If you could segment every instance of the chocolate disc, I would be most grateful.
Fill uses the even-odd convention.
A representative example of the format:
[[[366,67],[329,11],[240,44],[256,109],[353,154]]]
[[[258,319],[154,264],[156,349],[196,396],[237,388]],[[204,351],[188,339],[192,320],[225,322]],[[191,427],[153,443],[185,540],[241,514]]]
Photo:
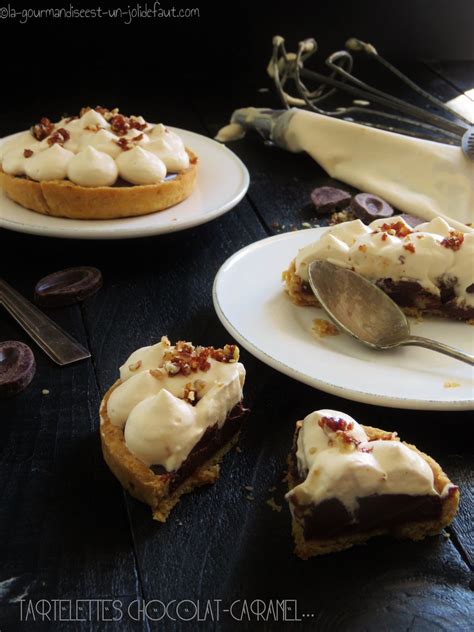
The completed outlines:
[[[347,207],[351,200],[351,194],[343,190],[332,187],[320,187],[313,190],[311,194],[311,198],[317,213],[320,214],[324,214]]]
[[[366,193],[358,193],[352,200],[351,207],[356,217],[365,223],[369,223],[375,219],[391,217],[394,213],[394,209],[380,197]]]
[[[81,266],[67,269],[53,273],[41,279],[35,286],[35,302],[46,307],[57,307],[70,305],[82,301],[95,293],[102,285],[102,274],[97,268]]]
[[[36,364],[32,350],[26,344],[16,341],[6,341],[0,343],[0,397],[4,398],[15,395],[25,389],[34,377],[36,369]]]

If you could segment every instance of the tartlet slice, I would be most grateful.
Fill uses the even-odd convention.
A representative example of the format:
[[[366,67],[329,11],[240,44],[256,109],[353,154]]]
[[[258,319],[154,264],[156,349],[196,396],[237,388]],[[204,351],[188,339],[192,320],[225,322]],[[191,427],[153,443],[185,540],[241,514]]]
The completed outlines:
[[[435,461],[412,445],[400,441],[395,433],[360,425],[347,415],[338,411],[320,410],[312,413],[297,423],[293,447],[288,460],[289,467],[288,476],[289,491],[286,496],[292,515],[292,528],[295,541],[295,553],[303,559],[318,555],[344,550],[378,535],[387,534],[399,538],[418,540],[440,533],[453,519],[459,503],[459,491]]]
[[[457,231],[451,228],[444,219],[440,218],[412,227],[401,217],[374,220],[368,227],[358,219],[333,226],[323,233],[319,240],[301,249],[282,275],[286,292],[296,305],[320,306],[311,290],[308,280],[309,265],[316,260],[326,260],[359,273],[377,285],[393,299],[408,315],[419,316],[424,314],[447,317],[458,320],[469,320],[474,318],[474,233]]]
[[[239,354],[236,345],[228,345],[222,349],[199,347],[181,341],[172,346],[167,338],[163,337],[160,343],[135,351],[120,369],[121,377],[106,393],[100,406],[100,431],[103,455],[106,463],[125,489],[133,496],[151,507],[154,520],[164,522],[181,496],[199,486],[215,482],[219,475],[219,464],[224,456],[236,442],[246,413],[242,403],[245,368],[238,362]]]

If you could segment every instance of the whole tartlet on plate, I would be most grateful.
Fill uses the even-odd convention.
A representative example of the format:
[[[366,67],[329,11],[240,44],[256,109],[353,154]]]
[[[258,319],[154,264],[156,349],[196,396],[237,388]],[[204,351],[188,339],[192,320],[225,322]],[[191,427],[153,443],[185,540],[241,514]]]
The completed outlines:
[[[116,109],[110,110],[100,107],[93,108],[82,108],[78,116],[65,117],[55,124],[45,117],[28,131],[16,135],[0,147],[0,186],[8,197],[24,207],[46,215],[79,219],[108,219],[143,215],[166,209],[179,203],[190,195],[195,185],[197,169],[197,157],[190,149],[185,147],[181,138],[161,124],[152,125],[139,116],[125,116]]]
[[[336,225],[327,230],[318,241],[301,249],[283,275],[286,291],[293,302],[299,305],[319,305],[308,284],[308,270],[310,263],[316,260],[327,260],[335,264],[352,269],[375,283],[410,315],[430,314],[461,320],[471,320],[474,315],[474,232],[459,232],[452,228],[440,217],[412,228],[401,216],[384,219],[377,219],[367,226],[358,219]]]
[[[459,491],[433,459],[413,446],[400,441],[395,433],[361,425],[344,413],[331,410],[317,410],[297,423],[293,446],[288,459],[289,468],[288,473],[289,491],[286,496],[291,511],[296,554],[304,559],[317,555],[344,550],[378,535],[389,534],[396,537],[417,540],[440,533],[453,519],[459,503]]]
[[[221,349],[197,346],[181,341],[172,346],[166,336],[157,344],[139,349],[132,354],[120,369],[120,378],[106,393],[100,406],[100,433],[104,458],[111,470],[126,490],[133,496],[151,506],[154,519],[163,522],[182,495],[199,486],[215,482],[219,474],[219,464],[225,453],[236,443],[246,412],[242,405],[245,368],[239,361],[239,349],[234,345],[227,345]]]

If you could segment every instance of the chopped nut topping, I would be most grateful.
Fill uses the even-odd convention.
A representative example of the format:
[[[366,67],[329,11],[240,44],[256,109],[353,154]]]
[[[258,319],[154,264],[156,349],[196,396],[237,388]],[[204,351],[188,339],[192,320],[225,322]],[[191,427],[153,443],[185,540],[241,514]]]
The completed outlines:
[[[411,243],[407,243],[409,244],[404,244],[403,247],[406,250],[412,253],[415,253],[415,248],[413,244]]]
[[[445,247],[454,251],[458,251],[461,247],[463,243],[464,239],[464,234],[460,232],[454,231],[450,231],[450,237],[446,237],[441,241],[441,245]]]
[[[122,138],[118,139],[120,140],[114,141],[123,151],[127,151],[133,148],[128,139],[124,138]]]
[[[157,369],[150,369],[150,373],[154,378],[159,379],[163,379],[167,374],[168,373],[164,370],[159,368]]]
[[[34,152],[30,149],[25,149],[23,153],[24,157],[27,158],[31,157],[32,156]]]
[[[138,360],[137,362],[130,365],[128,366],[129,370],[133,372],[134,371],[138,370],[142,365],[142,361]]]
[[[413,232],[403,221],[398,221],[391,224],[387,223],[382,224],[380,228],[381,231],[386,232],[390,234],[395,235],[400,238],[405,237]]]
[[[367,250],[367,245],[363,244],[362,244],[358,246],[358,250],[361,252],[366,252]]]
[[[216,349],[213,347],[195,347],[190,343],[183,341],[178,341],[174,347],[166,351],[164,355],[164,365],[165,369],[169,375],[175,375],[180,373],[186,376],[192,372],[203,371],[207,371],[211,368],[210,359],[225,363],[233,363],[238,361],[239,357],[239,351],[237,345],[226,345],[221,349]]]
[[[34,125],[31,129],[32,134],[36,140],[40,141],[44,139],[51,134],[54,128],[54,124],[50,120],[49,118],[43,117],[38,124]]]
[[[353,422],[348,422],[341,418],[336,418],[323,416],[318,422],[320,427],[322,428],[326,427],[330,428],[333,432],[342,431],[352,430],[354,425]]]
[[[70,134],[65,128],[60,128],[53,133],[48,139],[47,141],[50,146],[57,144],[63,145],[66,141],[70,139]]]

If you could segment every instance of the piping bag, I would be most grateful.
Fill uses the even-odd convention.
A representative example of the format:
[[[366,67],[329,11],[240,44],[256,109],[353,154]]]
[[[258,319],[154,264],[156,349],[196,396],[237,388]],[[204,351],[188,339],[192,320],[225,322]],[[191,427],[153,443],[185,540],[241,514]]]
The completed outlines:
[[[474,163],[465,156],[461,148],[446,144],[407,136],[329,117],[297,108],[285,110],[274,110],[249,107],[234,111],[230,123],[218,132],[216,140],[226,142],[242,138],[248,130],[255,130],[268,142],[291,152],[306,152],[331,176],[365,192],[380,196],[400,211],[411,214],[428,221],[438,216],[443,217],[453,228],[466,232],[474,229],[465,225],[474,222]]]

